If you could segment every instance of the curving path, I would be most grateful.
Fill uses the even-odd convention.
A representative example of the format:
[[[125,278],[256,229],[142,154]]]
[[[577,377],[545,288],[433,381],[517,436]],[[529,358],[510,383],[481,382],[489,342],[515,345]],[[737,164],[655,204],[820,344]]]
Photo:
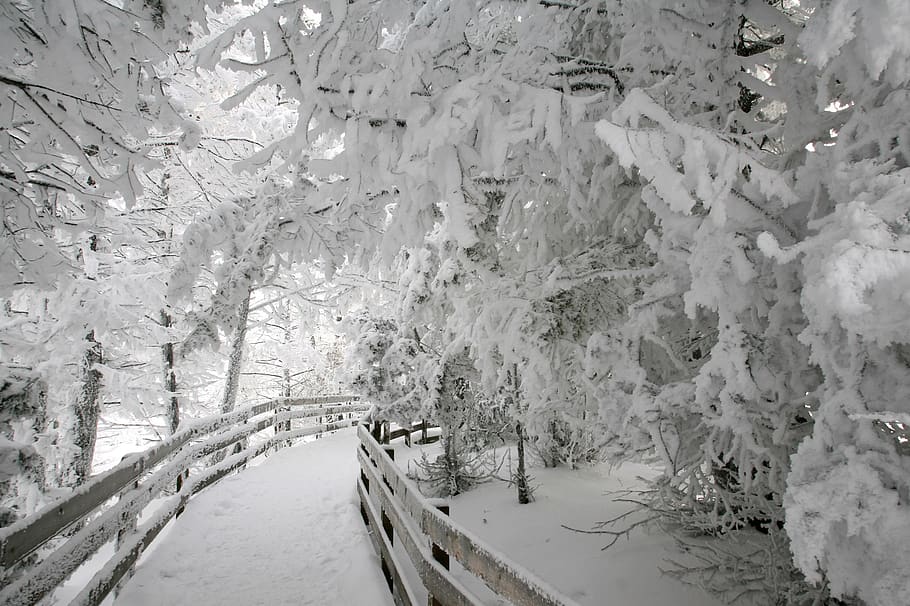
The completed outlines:
[[[257,466],[223,480],[194,498],[160,543],[142,559],[134,575],[114,602],[116,606],[190,605],[194,606],[253,605],[389,605],[393,604],[360,516],[354,482],[359,472],[355,451],[358,443],[354,429],[346,429],[316,441],[280,451]]]

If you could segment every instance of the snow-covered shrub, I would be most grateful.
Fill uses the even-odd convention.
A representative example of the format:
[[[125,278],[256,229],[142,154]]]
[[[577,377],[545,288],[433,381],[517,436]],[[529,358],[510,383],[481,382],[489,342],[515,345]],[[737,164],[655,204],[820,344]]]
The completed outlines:
[[[824,571],[835,595],[857,595],[874,604],[899,604],[908,590],[907,548],[910,517],[910,484],[907,473],[910,457],[904,425],[910,420],[910,355],[910,312],[905,300],[910,288],[910,234],[907,199],[910,188],[910,169],[896,170],[870,160],[842,166],[831,181],[835,210],[810,224],[815,233],[793,247],[782,250],[772,236],[766,234],[759,242],[768,254],[786,264],[797,264],[806,277],[801,300],[809,324],[799,335],[825,374],[812,436],[798,447],[786,493],[787,529],[792,538],[795,561],[811,580],[819,581]]]
[[[45,461],[34,445],[45,429],[47,411],[46,386],[37,378],[9,368],[4,364],[0,369],[0,496],[0,527],[4,527],[33,512],[43,503],[43,493],[45,489]]]

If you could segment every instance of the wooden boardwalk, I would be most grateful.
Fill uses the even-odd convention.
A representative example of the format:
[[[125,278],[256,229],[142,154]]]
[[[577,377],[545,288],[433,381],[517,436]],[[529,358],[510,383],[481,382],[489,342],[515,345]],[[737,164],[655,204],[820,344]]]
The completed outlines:
[[[224,480],[194,498],[159,543],[148,552],[114,603],[118,606],[157,606],[161,604],[194,606],[219,605],[330,605],[363,604],[380,606],[393,603],[360,515],[355,488],[358,466],[355,456],[358,441],[353,427],[310,443],[283,450],[267,458],[262,464]]]

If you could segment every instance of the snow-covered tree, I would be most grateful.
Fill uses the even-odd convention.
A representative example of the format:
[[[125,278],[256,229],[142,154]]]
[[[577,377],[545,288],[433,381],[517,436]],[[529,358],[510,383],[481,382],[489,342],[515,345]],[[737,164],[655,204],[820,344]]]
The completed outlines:
[[[194,22],[205,27],[207,7],[218,7],[218,2],[168,6],[160,2],[126,2],[119,5],[17,1],[0,6],[0,36],[5,60],[0,72],[3,144],[0,148],[0,200],[3,210],[0,256],[0,292],[12,320],[2,327],[4,402],[31,401],[39,391],[41,404],[25,417],[19,415],[15,441],[35,450],[48,468],[47,487],[82,483],[91,471],[98,424],[105,399],[132,408],[145,405],[161,372],[150,372],[141,342],[164,336],[148,315],[161,309],[160,266],[149,252],[148,225],[131,222],[151,209],[139,199],[163,154],[151,139],[165,135],[186,148],[194,147],[195,126],[185,120],[169,95],[168,80],[160,67],[191,40]],[[21,490],[18,513],[27,513],[41,502]]]
[[[832,141],[809,152],[796,175],[799,195],[812,203],[805,213],[808,228],[794,244],[768,232],[757,242],[765,253],[802,278],[799,304],[805,320],[799,340],[809,348],[811,360],[822,370],[824,381],[816,392],[813,432],[794,455],[785,497],[786,518],[795,562],[811,581],[827,580],[835,596],[857,596],[871,604],[899,604],[909,587],[906,561],[907,522],[910,517],[907,435],[910,322],[906,300],[910,274],[910,244],[907,201],[910,154],[910,119],[905,102],[910,81],[910,48],[898,31],[910,18],[910,8],[899,2],[870,5],[837,2],[811,4],[812,16],[798,40],[810,65],[818,71],[817,110],[839,118]]]
[[[58,252],[53,231],[65,224],[73,209],[85,214],[90,222],[96,214],[106,212],[110,199],[122,197],[128,204],[142,194],[141,172],[154,165],[150,134],[182,132],[185,139],[196,131],[172,106],[166,91],[167,84],[155,68],[190,39],[192,22],[205,24],[205,9],[221,2],[194,3],[186,6],[171,3],[130,1],[117,5],[102,3],[65,4],[40,0],[5,3],[0,10],[2,55],[7,59],[0,77],[0,97],[4,118],[4,144],[0,150],[0,189],[2,193],[4,250],[0,281],[6,294],[10,285],[22,281],[51,286],[60,266],[69,266],[72,260]]]
[[[908,271],[907,185],[910,156],[908,9],[900,2],[745,0],[733,3],[659,0],[515,1],[302,0],[230,7],[224,12],[139,1],[90,8],[19,2],[0,9],[11,67],[0,75],[0,101],[10,121],[0,159],[5,216],[0,288],[11,303],[1,333],[12,363],[3,368],[18,394],[47,392],[50,411],[60,386],[24,346],[65,325],[53,338],[66,343],[69,383],[93,340],[114,356],[128,346],[123,332],[96,321],[94,289],[117,288],[119,271],[159,271],[116,241],[135,228],[184,239],[169,281],[172,306],[149,294],[134,308],[193,315],[165,331],[145,325],[165,345],[189,334],[189,345],[227,338],[242,346],[258,292],[298,289],[301,263],[348,284],[394,284],[383,297],[364,297],[341,314],[351,330],[353,383],[401,423],[427,416],[441,423],[455,453],[466,418],[504,404],[548,464],[657,454],[665,466],[650,505],[688,528],[710,533],[765,532],[775,555],[752,590],[770,592],[777,603],[860,599],[872,604],[897,604],[907,593],[907,523]],[[35,439],[43,398],[2,420],[8,440]],[[69,41],[87,59],[66,75],[42,71],[61,59],[53,40]],[[280,383],[288,394],[289,355],[264,352],[281,366]],[[285,346],[294,320],[285,308],[276,325]],[[192,31],[204,33],[206,18],[215,34],[188,47]],[[166,217],[161,226],[136,220],[145,211]],[[120,380],[110,368],[102,371],[106,387]],[[97,236],[105,246],[93,251],[88,236]]]

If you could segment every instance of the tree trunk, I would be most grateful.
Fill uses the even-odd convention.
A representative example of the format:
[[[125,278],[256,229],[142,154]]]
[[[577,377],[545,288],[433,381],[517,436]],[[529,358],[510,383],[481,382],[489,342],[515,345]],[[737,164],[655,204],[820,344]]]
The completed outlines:
[[[179,403],[177,392],[177,384],[175,368],[174,347],[174,343],[169,342],[162,345],[162,354],[164,365],[164,387],[166,394],[166,414],[168,421],[169,429],[171,434],[175,433],[180,422]],[[172,319],[166,311],[161,310],[161,325],[167,329],[172,326]]]
[[[66,478],[69,483],[76,486],[83,484],[90,476],[97,435],[97,428],[101,405],[102,374],[95,366],[103,361],[102,345],[96,341],[93,329],[84,337],[88,345],[82,358],[81,367],[82,376],[80,391],[75,406],[75,432],[74,441],[77,451]]]
[[[517,469],[515,478],[518,494],[518,500],[520,504],[528,504],[531,500],[531,492],[526,471],[525,462],[525,447],[524,430],[521,423],[517,421],[516,428],[518,436],[517,448],[518,460]]]
[[[517,453],[518,459],[517,470],[514,475],[513,480],[516,484],[518,495],[518,500],[520,504],[527,504],[531,502],[532,498],[532,491],[529,485],[529,479],[527,475],[525,461],[525,432],[521,421],[516,421],[517,445]],[[518,367],[515,363],[510,373],[514,415],[521,417],[521,397]]]
[[[244,345],[247,328],[251,293],[251,288],[246,294],[240,305],[237,328],[232,338],[226,381],[225,391],[221,407],[222,413],[230,412],[235,408],[242,367]],[[218,463],[226,457],[226,450],[220,450],[213,455],[213,463]],[[243,450],[245,441],[241,440],[235,443],[233,449],[234,454]]]
[[[232,411],[236,404],[237,394],[242,367],[242,362],[245,338],[249,313],[251,291],[248,291],[241,304],[238,314],[238,324],[231,343],[225,391],[220,410],[224,413]]]
[[[35,446],[36,438],[45,427],[46,419],[47,391],[45,383],[27,371],[24,376],[13,372],[7,375],[9,383],[0,395],[0,426],[0,437],[8,440],[6,448],[17,451],[15,455],[8,455],[6,473],[0,476],[0,494],[5,497],[0,505],[0,528],[6,527],[21,518],[32,513],[40,502],[38,495],[46,493],[45,459]],[[21,380],[25,387],[21,391],[10,387]],[[0,584],[5,578],[0,573]]]
[[[177,390],[176,369],[173,342],[167,342],[162,347],[164,388],[166,395],[166,413],[170,434],[175,434],[180,422],[180,410]],[[188,470],[181,470],[176,479],[176,491],[180,492],[188,475]],[[172,319],[165,310],[161,310],[161,325],[166,328],[173,326]],[[184,511],[181,507],[177,512],[178,517]]]
[[[456,496],[461,493],[461,488],[459,480],[461,475],[460,462],[458,458],[455,429],[447,432],[443,440],[443,449],[445,469],[445,477],[447,496]]]
[[[102,345],[95,340],[95,333],[92,328],[85,336],[86,346],[80,365],[81,383],[74,409],[75,422],[73,443],[76,448],[76,454],[63,473],[63,485],[78,486],[84,484],[91,474],[91,468],[97,436],[97,427],[100,414],[102,391],[102,374],[95,366],[103,361]],[[98,237],[92,234],[89,239],[89,249],[93,252],[98,251]],[[88,279],[95,279],[91,275]]]
[[[283,363],[283,386],[282,395],[287,401],[291,396],[291,372],[288,360],[284,358]],[[283,307],[282,320],[284,324],[284,345],[289,346],[291,342],[290,314],[287,311],[287,307]],[[291,431],[291,419],[286,421],[276,425],[276,433],[283,431]],[[276,411],[290,411],[290,406],[279,407]],[[283,357],[287,358],[287,346]],[[286,445],[290,445],[289,441]]]

